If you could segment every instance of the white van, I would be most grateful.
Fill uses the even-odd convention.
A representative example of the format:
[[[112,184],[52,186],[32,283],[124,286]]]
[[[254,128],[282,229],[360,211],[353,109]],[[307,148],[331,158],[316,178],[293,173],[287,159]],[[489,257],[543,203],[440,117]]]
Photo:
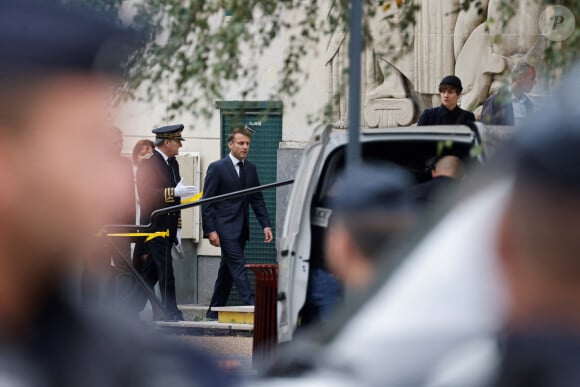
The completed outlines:
[[[311,249],[311,210],[333,182],[344,166],[348,134],[345,130],[322,127],[314,132],[304,151],[289,200],[282,230],[278,233],[279,242],[277,259],[279,266],[278,301],[277,305],[278,321],[278,342],[284,342],[291,340],[298,324],[300,312],[306,300]],[[478,122],[471,127],[465,126],[418,126],[370,130],[360,134],[363,161],[388,161],[402,166],[414,175],[418,183],[431,178],[430,169],[435,159],[441,152],[457,155],[472,165],[481,163],[486,151],[482,146],[481,139],[486,128]]]

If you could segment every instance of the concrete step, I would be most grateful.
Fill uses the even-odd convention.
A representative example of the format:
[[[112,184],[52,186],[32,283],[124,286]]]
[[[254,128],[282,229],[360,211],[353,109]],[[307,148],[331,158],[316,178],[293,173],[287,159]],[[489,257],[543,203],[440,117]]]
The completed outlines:
[[[182,304],[177,306],[181,311],[184,317],[184,321],[204,321],[206,318],[206,314],[208,306],[192,304]]]
[[[225,306],[223,307],[215,307],[211,310],[218,312],[218,321],[221,323],[248,324],[254,324],[254,306]],[[182,312],[185,321],[206,321],[206,313],[209,306],[190,304],[183,304],[178,306]]]
[[[153,323],[156,329],[165,331],[169,333],[196,336],[236,336],[251,337],[253,334],[253,324],[222,323],[215,321],[189,321],[169,322],[157,321]]]

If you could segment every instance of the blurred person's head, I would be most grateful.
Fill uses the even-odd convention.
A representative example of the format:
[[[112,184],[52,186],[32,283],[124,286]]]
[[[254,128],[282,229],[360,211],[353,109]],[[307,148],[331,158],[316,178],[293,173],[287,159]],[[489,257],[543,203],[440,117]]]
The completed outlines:
[[[577,167],[580,144],[580,115],[577,110],[567,108],[568,103],[558,97],[554,102],[563,105],[543,113],[518,134],[512,152],[515,158],[515,180],[511,197],[504,212],[499,234],[498,249],[511,297],[510,324],[520,327],[546,324],[567,325],[580,331],[580,238],[578,234],[580,227],[580,171]]]
[[[454,110],[457,106],[459,97],[462,91],[462,85],[461,80],[457,77],[453,75],[450,75],[443,78],[439,86],[439,91],[441,99],[442,105],[449,110]]]
[[[432,171],[432,178],[443,176],[458,180],[462,180],[465,174],[465,169],[464,165],[462,161],[459,157],[451,155],[447,155],[442,157],[437,161],[433,170]]]
[[[143,139],[138,141],[135,145],[132,152],[132,160],[134,165],[138,165],[141,161],[149,156],[153,152],[155,145],[153,141],[147,139]]]
[[[512,91],[515,96],[519,96],[524,93],[528,93],[534,88],[535,82],[536,72],[534,66],[526,62],[520,62],[513,67],[511,74],[511,87]]]
[[[155,141],[155,147],[165,154],[168,157],[174,157],[179,154],[179,150],[182,146],[182,142],[186,140],[182,137],[182,133],[184,126],[180,124],[175,125],[170,125],[158,128],[153,130],[153,132],[156,136]]]
[[[364,289],[373,281],[379,258],[383,249],[390,243],[393,237],[410,228],[414,221],[414,214],[407,190],[412,180],[405,170],[390,164],[380,164],[378,165],[365,165],[353,170],[347,170],[346,175],[338,180],[332,191],[336,194],[331,197],[330,206],[333,210],[333,216],[329,225],[326,240],[326,262],[329,269],[349,287],[355,289]]]
[[[0,192],[0,310],[4,321],[25,310],[37,300],[48,286],[56,286],[63,275],[92,242],[97,232],[110,216],[124,210],[110,188],[121,184],[124,177],[117,174],[117,161],[110,157],[111,129],[108,119],[112,85],[111,71],[115,71],[114,62],[120,58],[116,42],[125,37],[125,32],[100,20],[65,10],[52,3],[32,3],[28,1],[7,0],[0,3],[0,84],[0,177],[2,188]]]

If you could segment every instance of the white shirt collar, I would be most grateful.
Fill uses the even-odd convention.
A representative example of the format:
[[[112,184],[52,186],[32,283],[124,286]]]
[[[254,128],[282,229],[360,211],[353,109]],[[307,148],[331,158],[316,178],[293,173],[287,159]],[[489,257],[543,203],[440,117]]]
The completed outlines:
[[[229,154],[230,161],[231,160],[234,165],[235,166],[237,167],[239,162],[242,161],[243,163],[243,160],[239,160],[235,157],[233,156],[231,152]]]
[[[163,158],[166,163],[168,162],[168,159],[169,157],[163,153],[160,149],[156,148],[155,147],[155,151],[156,151],[161,154]]]

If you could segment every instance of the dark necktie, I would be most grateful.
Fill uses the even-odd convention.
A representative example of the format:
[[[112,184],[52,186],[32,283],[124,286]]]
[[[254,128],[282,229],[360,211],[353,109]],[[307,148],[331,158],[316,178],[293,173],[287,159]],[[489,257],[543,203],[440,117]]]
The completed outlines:
[[[246,175],[245,166],[243,161],[239,161],[238,163],[239,169],[239,176],[242,187],[245,188],[246,186]]]
[[[179,174],[178,169],[178,163],[175,157],[170,157],[172,158],[168,158],[168,165],[172,173],[173,177],[174,184],[176,184],[179,182],[178,179]]]

